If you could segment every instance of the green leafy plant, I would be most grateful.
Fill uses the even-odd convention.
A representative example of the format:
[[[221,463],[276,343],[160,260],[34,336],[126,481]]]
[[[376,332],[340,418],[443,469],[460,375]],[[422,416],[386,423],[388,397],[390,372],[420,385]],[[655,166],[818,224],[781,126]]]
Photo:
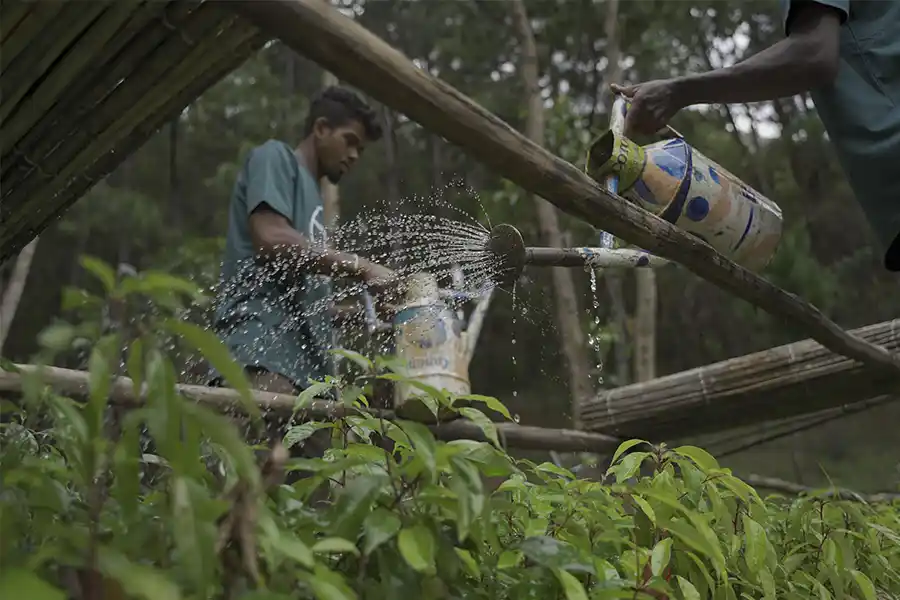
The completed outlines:
[[[431,426],[369,412],[366,403],[374,379],[402,379],[387,369],[391,361],[342,352],[354,367],[351,374],[315,384],[297,398],[294,415],[306,414],[315,395],[336,388],[342,409],[331,420],[294,421],[261,464],[235,419],[184,396],[164,341],[172,337],[202,353],[228,379],[240,399],[235,406],[256,427],[261,419],[244,376],[214,335],[174,317],[195,297],[183,283],[147,274],[121,281],[100,263],[87,263],[107,292],[85,304],[95,308],[150,295],[159,310],[130,321],[131,337],[122,335],[123,327],[71,325],[78,335],[45,334],[45,361],[83,337],[89,349],[89,386],[84,398],[63,397],[44,385],[41,369],[22,371],[22,400],[4,404],[0,502],[0,590],[6,598],[14,591],[34,599],[79,598],[210,598],[335,600],[412,598],[481,599],[729,599],[888,598],[900,588],[900,510],[897,504],[870,505],[814,496],[763,498],[702,449],[691,446],[672,448],[631,439],[619,446],[602,481],[585,480],[553,464],[519,460],[504,450],[487,411],[510,418],[497,399],[476,395],[457,397],[419,383],[424,405],[434,414],[449,410],[481,427],[487,441],[438,441]],[[285,449],[297,449],[323,430],[331,437],[331,446],[319,457],[291,458]]]

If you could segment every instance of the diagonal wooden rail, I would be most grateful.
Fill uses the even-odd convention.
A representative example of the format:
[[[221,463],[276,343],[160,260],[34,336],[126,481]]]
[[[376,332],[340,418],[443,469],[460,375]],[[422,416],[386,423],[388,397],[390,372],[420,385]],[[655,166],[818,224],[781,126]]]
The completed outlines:
[[[809,336],[836,353],[900,373],[900,357],[848,333],[824,316],[817,308],[730,261],[702,241],[607,191],[577,168],[543,149],[456,89],[416,67],[407,57],[349,18],[319,0],[223,0],[223,5],[238,12],[269,34],[280,38],[285,44],[381,102],[397,110],[455,144],[509,180],[555,204],[560,209],[625,240],[678,263],[725,290],[803,329]]]

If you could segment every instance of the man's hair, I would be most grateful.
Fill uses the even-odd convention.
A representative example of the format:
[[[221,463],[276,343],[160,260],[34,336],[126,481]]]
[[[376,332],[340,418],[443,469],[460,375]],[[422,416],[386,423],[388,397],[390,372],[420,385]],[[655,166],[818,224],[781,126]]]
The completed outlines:
[[[324,117],[331,127],[339,127],[353,120],[357,120],[363,125],[366,136],[370,141],[377,141],[382,136],[382,129],[376,118],[375,111],[363,100],[353,92],[348,89],[338,86],[332,86],[325,89],[313,99],[305,124],[304,136],[310,135],[317,120]]]

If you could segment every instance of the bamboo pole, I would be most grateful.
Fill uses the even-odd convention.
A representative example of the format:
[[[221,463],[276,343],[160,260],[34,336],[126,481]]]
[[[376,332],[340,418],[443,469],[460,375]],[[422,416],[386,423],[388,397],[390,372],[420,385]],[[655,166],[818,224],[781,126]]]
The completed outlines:
[[[7,209],[13,216],[10,223],[15,223],[15,216],[40,211],[40,202],[37,197],[43,192],[58,191],[60,182],[65,182],[75,176],[83,164],[76,160],[85,148],[100,147],[106,136],[115,135],[118,130],[140,120],[149,107],[152,111],[153,92],[164,93],[173,83],[174,70],[186,62],[208,64],[215,51],[225,47],[224,42],[216,42],[220,28],[229,20],[229,15],[206,3],[189,15],[182,29],[169,32],[162,44],[154,49],[145,62],[134,62],[121,83],[115,81],[113,91],[71,126],[58,147],[46,143],[30,157],[46,175],[38,178],[35,168],[23,182],[14,177],[7,178],[6,186],[12,189],[4,194]],[[208,56],[199,55],[197,48],[201,46],[206,51],[213,53]],[[27,201],[29,206],[27,211],[20,211]],[[46,178],[53,180],[47,185]]]
[[[44,74],[50,66],[60,58],[68,45],[76,39],[106,8],[106,3],[94,2],[79,3],[74,2],[65,4],[59,15],[29,41],[28,51],[22,54],[0,77],[0,122],[5,122],[28,92]]]
[[[37,216],[34,228],[40,231],[53,221],[98,181],[110,173],[128,156],[137,150],[154,132],[177,115],[192,101],[212,85],[237,67],[252,54],[260,49],[270,39],[266,35],[256,32],[248,39],[224,55],[153,114],[132,129],[129,134],[103,155],[88,169],[54,197],[54,210]],[[9,243],[3,242],[0,249],[15,248],[28,243],[33,234],[26,228],[21,228],[12,235]],[[245,25],[236,24],[242,31]]]
[[[845,500],[860,501],[868,503],[879,503],[900,501],[900,493],[886,492],[871,494],[864,494],[845,489],[833,487],[823,488],[816,488],[772,477],[751,474],[744,476],[739,476],[739,479],[756,488],[762,488],[789,495],[814,495],[818,497]]]
[[[35,4],[34,2],[29,2],[10,0],[6,0],[0,7],[0,49],[6,41],[11,32],[13,32]]]
[[[5,194],[32,171],[27,162],[40,160],[61,143],[74,127],[124,79],[135,70],[139,62],[152,51],[171,33],[166,24],[174,28],[180,28],[196,3],[180,1],[168,4],[164,2],[149,2],[133,15],[110,42],[101,49],[84,74],[73,81],[65,91],[64,95],[17,144],[15,153],[4,156],[0,167],[4,180]],[[8,176],[6,171],[18,164],[23,170]]]
[[[620,440],[604,435],[561,429],[547,429],[508,423],[495,423],[500,441],[510,447],[541,450],[553,449],[570,452],[608,452],[618,446]],[[74,397],[83,397],[89,393],[89,373],[55,367],[39,367],[32,365],[15,365],[20,372],[0,370],[0,392],[21,393],[24,379],[29,375],[39,374],[44,384],[59,394]],[[197,385],[177,384],[178,393],[186,398],[232,415],[243,414],[238,392],[228,388],[215,388]],[[464,419],[429,426],[437,438],[443,440],[466,439],[484,440],[484,434],[478,426]],[[359,409],[352,409],[331,401],[315,400],[307,405],[297,416],[301,419],[332,420],[359,413]],[[135,408],[143,405],[144,398],[135,393],[133,381],[125,376],[113,379],[109,394],[109,402],[125,408]],[[262,411],[283,415],[293,413],[297,398],[292,395],[253,391],[254,398]],[[384,418],[394,419],[392,411],[369,410],[368,413]]]
[[[27,13],[9,36],[4,39],[0,54],[0,78],[28,45],[37,34],[46,27],[49,23],[60,11],[63,7],[64,2],[35,2],[33,7]]]
[[[233,28],[223,35],[232,16],[217,10],[214,5],[202,4],[198,12],[208,6],[211,29],[181,58],[175,61],[171,70],[156,77],[141,73],[127,80],[115,91],[126,90],[114,96],[120,103],[129,102],[115,111],[109,106],[93,114],[94,127],[81,131],[84,137],[74,136],[67,139],[63,146],[48,157],[44,169],[56,174],[49,183],[33,177],[4,200],[11,215],[8,220],[13,231],[24,228],[22,224],[37,215],[56,214],[56,206],[52,205],[58,193],[76,177],[80,175],[137,125],[156,111],[170,98],[189,85],[221,57],[230,54],[235,48],[257,34],[256,27],[236,19]],[[173,61],[161,56],[157,64],[168,65]],[[6,247],[7,240],[0,236],[0,247]],[[136,97],[130,96],[139,90],[141,94]],[[88,139],[87,132],[94,134]],[[181,37],[175,37],[182,44]]]
[[[0,156],[5,156],[28,130],[56,103],[62,93],[75,81],[83,77],[83,72],[96,58],[97,50],[107,43],[125,23],[128,18],[141,5],[136,3],[124,2],[115,4],[100,16],[96,22],[90,26],[74,50],[67,52],[33,91],[29,92],[26,101],[21,102],[4,124],[3,136],[0,140]],[[38,78],[43,74],[37,73]]]
[[[318,0],[272,0],[264,2],[237,0],[221,4],[235,10],[297,51],[383,103],[403,113],[462,148],[494,170],[534,194],[544,197],[565,211],[632,244],[679,263],[727,291],[801,328],[832,351],[900,373],[900,358],[843,331],[813,306],[728,260],[704,242],[609,192],[575,167],[546,151],[459,91],[417,67],[408,58],[357,23]]]
[[[898,391],[900,383],[895,375],[831,352],[811,339],[735,358],[663,377],[602,392],[583,407],[584,423],[587,430],[619,436],[639,435],[651,439],[677,438],[815,412]],[[854,330],[854,335],[895,352],[900,350],[900,318]]]

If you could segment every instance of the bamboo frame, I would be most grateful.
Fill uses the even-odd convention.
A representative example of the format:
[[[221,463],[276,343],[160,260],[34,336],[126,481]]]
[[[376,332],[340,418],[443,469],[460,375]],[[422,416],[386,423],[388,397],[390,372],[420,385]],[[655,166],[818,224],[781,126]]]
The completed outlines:
[[[605,391],[582,406],[585,429],[620,436],[639,435],[653,439],[670,439],[731,428],[814,412],[899,391],[900,383],[893,374],[828,351],[815,341],[809,339],[647,381]],[[854,335],[895,352],[900,351],[900,318],[854,330]]]
[[[755,488],[768,489],[778,493],[790,495],[810,495],[815,494],[817,497],[844,500],[859,501],[869,503],[895,502],[900,500],[900,493],[884,492],[869,494],[858,493],[851,490],[833,487],[823,488],[815,488],[776,478],[752,474],[738,477],[742,480]]]
[[[49,110],[72,83],[83,76],[83,72],[96,58],[93,48],[101,48],[119,32],[126,21],[141,5],[128,2],[114,4],[100,16],[94,24],[87,30],[78,45],[92,50],[66,53],[48,75],[29,96],[29,100],[18,104],[0,142],[0,155],[5,156],[25,133],[32,128],[39,119],[46,116]]]
[[[19,56],[0,77],[0,89],[2,89],[2,101],[0,101],[0,122],[5,121],[28,92],[54,62],[62,56],[67,46],[72,42],[106,9],[106,5],[98,2],[84,3],[71,3],[64,3],[60,14],[29,41],[28,51]]]
[[[50,198],[54,207],[38,216],[37,228],[42,229],[101,179],[110,173],[129,155],[136,151],[157,129],[177,115],[195,98],[230,72],[265,44],[269,38],[245,22],[234,19],[229,27],[219,35],[219,44],[214,51],[207,51],[203,68],[185,73],[177,85],[167,85],[168,97],[156,98],[163,101],[141,122],[132,124],[125,130],[119,128],[120,139],[111,141],[111,146],[101,146],[95,149],[96,154],[89,167]],[[11,246],[16,246],[29,238],[30,234],[22,228],[9,238]],[[206,48],[200,47],[202,53]],[[81,153],[89,151],[90,147]]]
[[[547,429],[506,423],[495,423],[501,444],[522,449],[607,453],[619,446],[620,440],[606,435],[562,429]],[[54,367],[39,367],[32,365],[15,365],[22,373],[0,370],[0,392],[22,393],[24,374],[41,373],[44,384],[59,394],[75,397],[84,397],[89,391],[89,373]],[[178,384],[178,392],[184,397],[228,414],[244,414],[238,392],[228,388],[215,388],[197,385]],[[437,438],[443,440],[466,439],[485,440],[480,428],[469,421],[457,420],[451,422],[429,426]],[[316,400],[309,404],[298,416],[302,419],[331,420],[359,412],[330,401]],[[282,415],[293,414],[296,397],[292,395],[253,391],[254,399],[262,411]],[[115,405],[130,408],[142,407],[143,399],[135,394],[133,381],[125,376],[113,379],[108,400]],[[392,411],[369,410],[373,415],[389,419],[394,419]]]
[[[184,85],[184,71],[188,70],[193,77],[199,75],[231,41],[218,38],[226,23],[234,19],[228,13],[205,3],[190,15],[182,28],[170,34],[143,62],[136,62],[127,70],[134,76],[129,76],[79,121],[75,122],[58,147],[52,148],[46,143],[29,158],[48,176],[36,178],[34,170],[22,181],[13,174],[8,180],[3,202],[11,213],[10,224],[14,224],[41,210],[43,204],[93,161],[96,154],[107,150],[115,138],[153,111],[167,94],[178,93],[170,88]]]

